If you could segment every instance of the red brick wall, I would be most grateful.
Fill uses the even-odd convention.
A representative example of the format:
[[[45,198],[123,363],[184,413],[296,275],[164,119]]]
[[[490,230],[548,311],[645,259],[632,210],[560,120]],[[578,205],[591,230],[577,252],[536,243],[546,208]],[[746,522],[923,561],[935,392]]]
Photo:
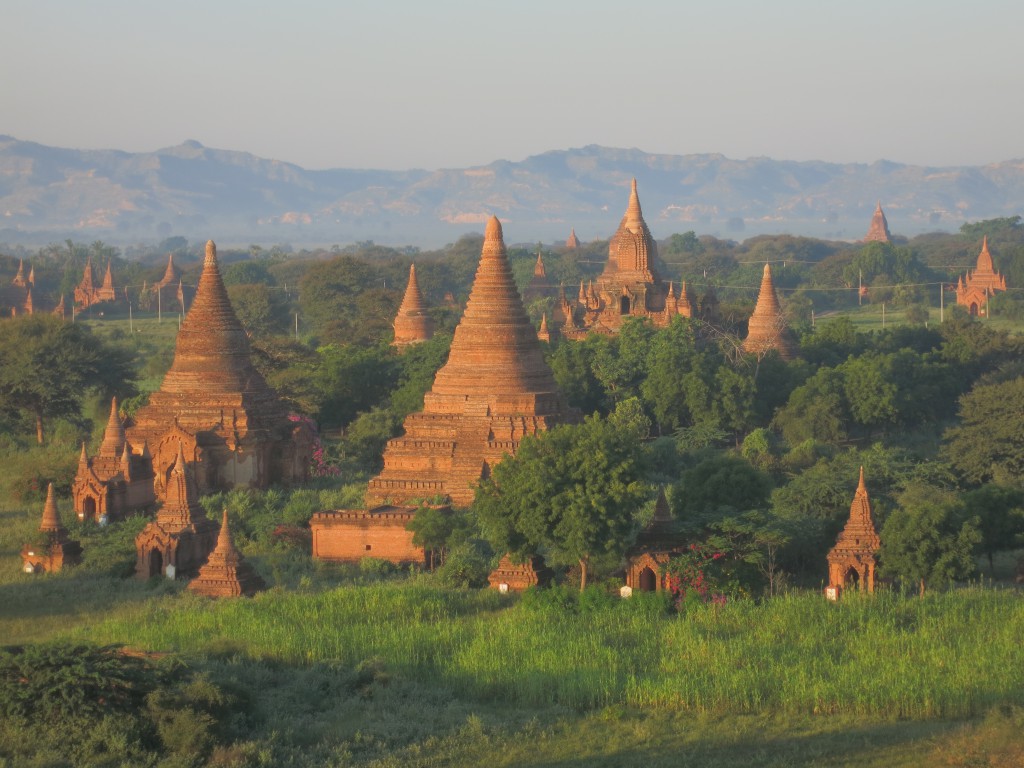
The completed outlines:
[[[378,519],[353,514],[339,517],[327,513],[314,516],[310,524],[313,535],[313,557],[321,559],[353,562],[368,557],[373,557],[397,563],[425,563],[425,551],[412,543],[413,534],[404,528],[410,516],[402,515]]]

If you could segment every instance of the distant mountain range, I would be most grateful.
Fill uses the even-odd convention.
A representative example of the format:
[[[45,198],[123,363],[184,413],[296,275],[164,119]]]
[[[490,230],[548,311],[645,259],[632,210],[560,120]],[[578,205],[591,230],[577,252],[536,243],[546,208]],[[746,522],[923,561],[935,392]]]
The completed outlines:
[[[463,169],[391,171],[346,169],[315,171],[241,152],[207,148],[194,141],[152,152],[136,153],[55,148],[0,135],[0,242],[41,242],[67,238],[121,242],[155,241],[171,235],[230,244],[330,245],[369,240],[391,245],[438,246],[470,231],[482,231],[486,217],[493,213],[502,218],[509,242],[564,241],[572,227],[583,241],[611,236],[626,207],[630,179],[636,176],[645,217],[656,238],[687,231],[739,239],[762,233],[785,233],[852,240],[862,238],[877,201],[881,201],[894,234],[911,236],[925,231],[956,230],[963,222],[1024,213],[1024,159],[977,167],[924,167],[881,161],[870,164],[778,161],[767,158],[736,160],[719,155],[664,155],[596,146],[547,152],[518,162],[500,160],[484,166]]]

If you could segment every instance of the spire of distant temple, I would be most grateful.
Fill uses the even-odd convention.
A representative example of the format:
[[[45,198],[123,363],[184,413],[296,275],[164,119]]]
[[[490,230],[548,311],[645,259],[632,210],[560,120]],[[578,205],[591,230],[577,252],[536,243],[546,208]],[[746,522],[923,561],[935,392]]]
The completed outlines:
[[[27,281],[28,285],[34,287],[35,284],[34,265],[30,265],[29,275]]]
[[[101,288],[105,291],[109,292],[113,292],[112,264],[109,258]]]
[[[229,525],[227,508],[222,513],[222,522],[215,547],[207,561],[200,569],[196,578],[189,583],[188,590],[211,597],[225,597],[250,596],[266,588],[265,583],[245,560],[235,546]]]
[[[407,287],[401,305],[396,316],[394,324],[395,333],[393,345],[401,347],[425,341],[431,338],[433,334],[433,322],[426,310],[426,305],[416,279],[415,265],[411,263]]]
[[[94,282],[92,265],[91,260],[91,256],[88,256],[86,264],[83,273],[83,278],[79,286],[80,289],[84,291],[92,292],[94,288]]]
[[[154,285],[154,288],[162,288],[173,284],[175,281],[180,280],[180,274],[174,264],[173,257],[173,253],[168,253],[168,262],[164,274],[159,282]]]
[[[580,248],[581,243],[575,232],[574,228],[572,228],[570,235],[566,242],[566,248],[574,250]]]
[[[23,264],[23,260],[19,259],[19,263],[17,272],[13,280],[12,279],[12,284],[16,286],[25,286],[26,282],[24,277]]]
[[[879,201],[878,201],[868,232],[865,238],[865,242],[880,242],[887,243],[891,242],[891,236],[886,218]]]
[[[51,481],[48,485],[47,494],[39,530],[45,532],[62,533],[64,529],[59,516],[56,504],[53,484]]]
[[[636,178],[631,181],[631,191],[626,211],[618,229],[612,237],[609,244],[609,260],[599,282],[652,283],[659,280],[652,270],[652,263],[657,256],[657,245],[644,220],[638,194]]]
[[[765,263],[757,304],[748,324],[748,334],[743,343],[743,350],[760,355],[770,349],[775,349],[783,359],[788,360],[795,356],[794,345],[789,335],[788,328],[772,279],[770,265]]]
[[[542,314],[540,326],[537,333],[537,336],[540,341],[546,342],[550,342],[551,338],[546,319],[546,314]]]
[[[119,414],[117,398],[113,397],[111,403],[111,409],[104,435],[99,451],[100,456],[119,459],[125,447],[125,430]]]
[[[534,277],[545,278],[546,276],[546,271],[542,256],[542,252],[538,249],[537,257],[534,268]]]

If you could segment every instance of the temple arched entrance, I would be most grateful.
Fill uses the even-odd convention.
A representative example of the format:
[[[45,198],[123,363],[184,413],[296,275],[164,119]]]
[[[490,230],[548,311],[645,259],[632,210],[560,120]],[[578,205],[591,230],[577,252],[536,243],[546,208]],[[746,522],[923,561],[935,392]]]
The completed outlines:
[[[969,306],[969,314],[975,317],[979,315],[979,306],[977,302],[972,302]]]
[[[631,304],[630,297],[626,296],[622,296],[620,299],[620,315],[630,315]]]
[[[162,554],[159,549],[155,549],[150,550],[149,559],[148,577],[150,577],[162,575],[164,566]]]
[[[656,591],[657,587],[657,574],[649,567],[645,567],[640,573],[638,577],[638,583],[640,591],[647,592]]]
[[[852,566],[846,570],[844,577],[844,586],[848,589],[860,588],[860,573]]]
[[[82,506],[82,519],[95,521],[97,518],[97,506],[96,499],[90,495],[84,498]]]

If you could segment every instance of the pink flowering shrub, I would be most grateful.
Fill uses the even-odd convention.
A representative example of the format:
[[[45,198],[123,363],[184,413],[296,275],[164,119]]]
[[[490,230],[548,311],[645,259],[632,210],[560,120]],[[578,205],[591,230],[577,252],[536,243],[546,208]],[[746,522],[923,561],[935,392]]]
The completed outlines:
[[[725,586],[722,582],[721,561],[725,558],[725,554],[702,544],[692,543],[688,550],[674,557],[666,566],[667,586],[673,596],[677,608],[682,609],[686,603],[696,602],[722,604],[726,602]]]
[[[302,415],[290,414],[289,420],[298,425],[303,425],[310,431],[311,439],[310,476],[318,478],[340,476],[340,469],[328,461],[325,450],[315,423],[312,419]]]

